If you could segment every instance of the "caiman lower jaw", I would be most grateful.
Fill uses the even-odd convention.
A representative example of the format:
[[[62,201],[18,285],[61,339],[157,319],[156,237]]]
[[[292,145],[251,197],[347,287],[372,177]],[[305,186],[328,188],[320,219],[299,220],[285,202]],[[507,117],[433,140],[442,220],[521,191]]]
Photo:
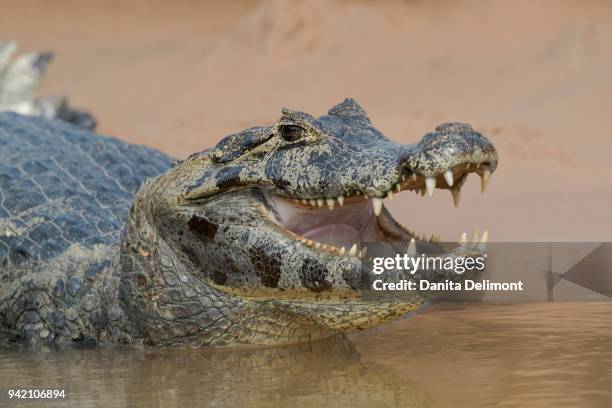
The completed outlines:
[[[389,190],[371,196],[364,193],[356,193],[349,197],[341,196],[334,198],[288,198],[270,194],[268,200],[274,210],[273,219],[287,237],[313,249],[335,255],[366,258],[367,250],[361,243],[382,241],[409,242],[406,251],[409,256],[417,256],[417,242],[433,242],[441,240],[434,236],[428,240],[398,223],[384,207],[383,201],[385,197],[391,199],[395,193],[407,190],[413,191],[422,196],[433,195],[435,188],[451,190],[454,206],[459,205],[461,187],[464,183],[469,173],[477,173],[481,178],[481,190],[484,194],[491,175],[489,163],[462,163],[443,173],[428,177],[421,176],[411,171],[403,172]],[[470,241],[464,232],[458,242],[460,248],[466,248],[476,252],[485,246],[488,240],[488,232],[485,230],[481,238],[474,229]]]

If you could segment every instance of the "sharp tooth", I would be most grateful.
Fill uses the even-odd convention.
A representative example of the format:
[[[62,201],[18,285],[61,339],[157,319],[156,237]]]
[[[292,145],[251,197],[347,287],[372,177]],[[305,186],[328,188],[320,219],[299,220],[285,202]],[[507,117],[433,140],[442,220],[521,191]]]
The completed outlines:
[[[455,188],[451,190],[454,206],[457,209],[460,203],[460,188]]]
[[[335,200],[330,198],[329,198],[326,200],[328,208],[331,210],[333,209],[335,204]]]
[[[472,163],[467,163],[466,167],[464,168],[467,170],[470,168],[471,164]]]
[[[388,199],[389,197],[389,200],[392,200],[393,196],[393,192],[392,191],[388,191],[387,196]]]
[[[320,242],[317,242],[314,244],[315,248],[320,249],[321,245]]]
[[[301,201],[303,205],[307,205],[308,204],[308,200],[304,199],[301,200]]]
[[[311,206],[315,207],[317,204],[316,200],[312,199],[310,199],[309,202]]]
[[[436,186],[436,179],[432,177],[427,177],[425,181],[426,185],[427,192],[430,197],[433,196],[433,193]]]
[[[358,257],[361,258],[365,258],[365,257],[367,253],[367,247],[365,247],[360,251],[359,252]]]
[[[460,238],[459,243],[464,248],[467,243],[467,234],[464,232],[463,232]]]
[[[452,187],[454,182],[453,178],[453,174],[451,170],[448,170],[444,172],[444,178],[449,187]]]
[[[321,246],[322,251],[323,250],[328,250],[328,246],[324,244]]]
[[[406,177],[405,173],[404,175],[403,173],[401,177],[402,181],[405,181]]]
[[[343,206],[344,200],[344,196],[340,196],[338,197],[337,198],[338,204],[341,206]]]
[[[317,198],[316,203],[318,207],[322,207],[324,204],[324,200],[322,199],[318,199]]]
[[[348,253],[349,256],[355,256],[357,253],[357,244],[353,244],[353,245],[350,249]]]
[[[383,199],[374,197],[372,200],[373,200],[373,205],[374,211],[376,216],[379,216],[382,210],[383,204]]]
[[[343,247],[341,247],[339,251],[339,255],[345,255],[346,251],[346,249],[343,245]]]
[[[413,181],[417,181],[417,177],[416,173],[412,173],[412,174],[411,176]]]
[[[417,256],[416,255],[416,243],[414,238],[412,238],[407,249],[407,255],[411,257]]]
[[[401,186],[399,182],[397,185],[396,183],[396,191],[399,193],[401,190]]]
[[[481,252],[482,251],[486,250],[486,248],[488,241],[488,232],[489,231],[485,230],[480,241],[480,245],[479,243],[478,248]]]
[[[473,248],[477,247],[477,245],[479,241],[479,236],[478,232],[476,228],[474,228],[472,234],[472,236],[470,242],[470,247]]]
[[[486,168],[484,168],[482,172],[481,179],[481,192],[483,193],[486,191],[487,185],[489,181],[491,174],[491,173],[490,169]]]

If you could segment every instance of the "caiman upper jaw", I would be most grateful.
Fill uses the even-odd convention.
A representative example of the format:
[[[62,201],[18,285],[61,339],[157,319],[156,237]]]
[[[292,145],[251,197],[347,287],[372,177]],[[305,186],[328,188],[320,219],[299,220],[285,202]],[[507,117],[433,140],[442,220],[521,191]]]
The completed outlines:
[[[427,134],[415,145],[403,145],[391,141],[367,122],[357,119],[326,116],[318,119],[309,118],[317,124],[311,128],[320,130],[321,134],[290,142],[268,134],[278,128],[254,128],[237,135],[229,136],[206,155],[194,158],[191,163],[202,162],[203,175],[194,177],[192,183],[186,183],[181,199],[192,200],[204,198],[232,189],[246,187],[257,187],[290,199],[306,200],[313,206],[331,205],[354,196],[365,195],[382,199],[399,188],[405,189],[404,185],[409,177],[423,178],[422,186],[431,194],[435,187],[450,189],[460,184],[466,166],[483,177],[485,187],[489,176],[497,167],[497,152],[491,143],[467,124],[449,123],[438,126],[435,131]],[[215,159],[218,155],[223,155],[226,163]]]
[[[338,206],[342,206],[346,203],[353,203],[365,199],[372,199],[375,213],[379,216],[384,198],[392,199],[394,194],[406,190],[410,190],[420,194],[432,196],[435,188],[451,190],[455,207],[459,206],[460,191],[469,173],[475,173],[481,177],[481,192],[485,192],[493,172],[496,167],[496,162],[492,156],[489,161],[481,163],[460,163],[440,173],[429,176],[420,175],[406,167],[393,182],[389,183],[389,188],[378,191],[374,188],[368,189],[370,193],[363,192],[358,190],[334,197],[299,198],[285,197],[292,200],[297,204],[313,207],[327,207],[331,210]]]

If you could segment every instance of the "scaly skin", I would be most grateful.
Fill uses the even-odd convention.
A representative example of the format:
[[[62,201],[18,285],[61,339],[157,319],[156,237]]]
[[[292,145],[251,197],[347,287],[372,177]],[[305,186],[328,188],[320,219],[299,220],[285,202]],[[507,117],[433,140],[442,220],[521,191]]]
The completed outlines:
[[[124,144],[114,139],[98,136],[63,123],[9,113],[0,113],[0,331],[5,331],[4,337],[34,343],[48,343],[75,340],[92,342],[106,339],[131,341],[130,330],[124,328],[126,319],[118,295],[119,271],[118,267],[120,233],[135,193],[144,179],[157,175],[171,167],[171,159],[152,149]]]
[[[360,291],[370,283],[362,274],[362,265],[368,262],[363,252],[350,247],[352,242],[385,242],[388,248],[403,251],[413,237],[419,252],[443,254],[443,248],[419,238],[395,222],[381,202],[392,191],[425,189],[426,180],[442,189],[459,189],[470,171],[486,177],[497,167],[497,153],[489,141],[465,124],[443,124],[415,145],[400,145],[389,140],[376,130],[361,107],[349,98],[318,119],[302,112],[285,110],[275,126],[249,129],[227,137],[213,148],[194,155],[141,186],[129,212],[119,248],[111,238],[105,247],[77,253],[64,249],[51,260],[26,262],[27,267],[12,265],[0,276],[11,284],[0,290],[2,324],[12,336],[45,342],[74,338],[131,342],[140,341],[161,346],[182,344],[203,347],[221,347],[290,344],[326,337],[334,333],[364,330],[417,309],[428,297],[420,292],[379,300],[362,297]],[[72,305],[78,316],[66,330],[47,317],[52,313],[68,314],[67,306],[56,301],[52,279],[85,273],[93,268],[96,272],[78,306]],[[439,273],[435,279],[461,279]],[[36,312],[29,321],[25,310]],[[101,185],[96,189],[108,192],[111,188]],[[8,260],[16,256],[9,248]],[[23,230],[31,235],[32,225]],[[90,266],[102,262],[104,267]]]

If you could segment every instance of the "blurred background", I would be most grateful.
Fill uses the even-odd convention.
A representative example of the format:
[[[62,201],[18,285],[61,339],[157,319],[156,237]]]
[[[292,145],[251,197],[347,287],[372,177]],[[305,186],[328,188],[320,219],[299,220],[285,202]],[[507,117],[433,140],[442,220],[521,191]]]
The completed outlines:
[[[90,110],[99,122],[98,132],[131,142],[152,146],[180,159],[213,145],[225,135],[251,126],[274,124],[283,106],[319,115],[346,97],[353,97],[366,109],[375,126],[396,142],[412,143],[443,121],[467,121],[495,143],[501,160],[485,195],[481,197],[479,177],[470,177],[464,187],[460,209],[453,209],[450,192],[437,190],[433,198],[402,194],[386,204],[397,219],[421,234],[439,233],[443,240],[456,241],[463,231],[488,228],[491,241],[612,241],[612,32],[612,2],[602,0],[412,1],[305,0],[217,1],[154,1],[0,0],[0,40],[17,40],[22,51],[50,50],[56,54],[40,89],[41,95],[68,95],[72,104]]]

